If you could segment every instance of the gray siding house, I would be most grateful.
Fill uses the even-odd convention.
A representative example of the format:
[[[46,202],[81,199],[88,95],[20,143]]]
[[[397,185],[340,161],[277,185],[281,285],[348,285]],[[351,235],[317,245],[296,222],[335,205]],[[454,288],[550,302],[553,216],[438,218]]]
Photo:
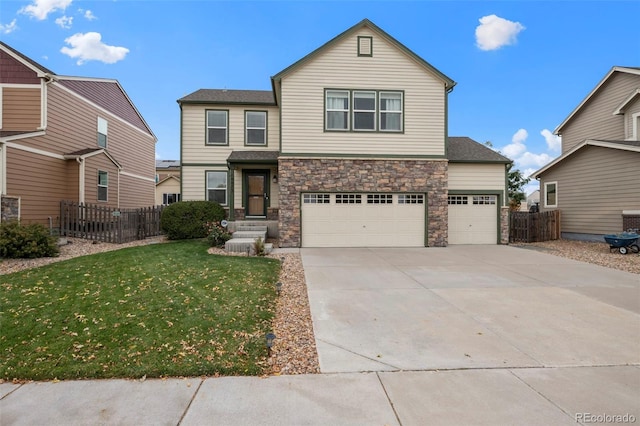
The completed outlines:
[[[181,113],[181,192],[183,200],[214,200],[225,206],[231,221],[261,221],[274,230],[281,247],[405,247],[444,246],[448,244],[495,244],[507,242],[506,164],[511,161],[467,137],[453,138],[448,136],[447,119],[448,113],[447,98],[456,83],[371,22],[365,19],[270,78],[272,91],[200,89],[178,100]]]
[[[623,215],[629,216],[640,215],[640,67],[613,67],[597,85],[566,119],[553,132],[562,137],[562,155],[532,175],[540,181],[540,209],[545,210],[560,209],[562,213],[561,233],[564,238],[572,238],[602,241],[602,235],[624,231]]]

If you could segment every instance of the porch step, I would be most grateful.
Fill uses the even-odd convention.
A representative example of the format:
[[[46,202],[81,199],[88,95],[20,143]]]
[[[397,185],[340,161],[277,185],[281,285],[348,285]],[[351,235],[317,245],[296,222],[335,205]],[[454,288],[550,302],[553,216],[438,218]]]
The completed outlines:
[[[233,239],[250,238],[254,239],[261,238],[264,242],[266,239],[267,233],[266,228],[264,231],[260,230],[249,230],[237,231],[232,234]]]
[[[233,238],[225,243],[225,250],[229,252],[246,253],[249,249],[250,254],[254,254],[253,250],[255,241],[258,238]],[[269,243],[265,243],[265,253],[268,254],[273,250],[273,244]]]
[[[265,234],[268,230],[268,227],[264,225],[249,225],[243,224],[245,225],[237,225],[236,228],[236,232],[241,231],[248,231],[265,232]]]

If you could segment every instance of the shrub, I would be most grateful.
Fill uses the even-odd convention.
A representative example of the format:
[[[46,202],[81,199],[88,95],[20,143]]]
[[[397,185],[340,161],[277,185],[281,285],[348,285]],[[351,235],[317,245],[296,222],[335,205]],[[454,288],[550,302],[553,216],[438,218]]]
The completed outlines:
[[[259,237],[255,240],[254,245],[254,252],[256,256],[265,256],[266,254],[265,248],[265,244],[261,237]]]
[[[51,236],[47,228],[40,224],[21,225],[18,221],[0,223],[0,257],[5,258],[29,258],[52,257],[59,255],[56,237]]]
[[[218,222],[213,223],[207,223],[208,234],[207,239],[209,243],[210,247],[219,247],[225,244],[225,242],[232,238],[231,234]]]
[[[217,203],[209,201],[185,201],[171,204],[162,211],[160,227],[162,231],[166,234],[167,238],[171,240],[202,238],[207,237],[207,223],[215,222],[219,222],[225,218],[226,214],[224,208]]]

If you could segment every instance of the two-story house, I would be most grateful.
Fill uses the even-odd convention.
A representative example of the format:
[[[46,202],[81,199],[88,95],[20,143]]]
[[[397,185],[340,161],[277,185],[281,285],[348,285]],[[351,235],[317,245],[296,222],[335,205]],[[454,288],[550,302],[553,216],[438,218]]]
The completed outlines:
[[[560,209],[562,214],[561,232],[564,238],[595,240],[602,241],[602,235],[618,233],[634,225],[630,222],[626,226],[623,216],[640,218],[640,68],[616,66],[612,68],[587,96],[553,132],[562,136],[562,155],[533,174],[540,182],[541,199],[540,210]]]
[[[365,19],[272,77],[270,91],[201,89],[178,100],[181,112],[182,200],[214,200],[225,206],[232,221],[261,220],[277,224],[280,247],[405,247],[444,246],[457,243],[506,243],[507,239],[506,165],[511,161],[467,137],[449,138],[447,132],[447,97],[455,85],[453,81],[374,24]]]
[[[180,187],[180,179],[181,169],[179,160],[156,160],[156,205],[168,205],[181,200]]]
[[[61,200],[98,204],[111,207],[128,208],[154,205],[155,183],[155,136],[118,81],[110,79],[64,76],[56,74],[0,41],[0,192],[3,198],[19,200],[19,217],[24,222],[35,222],[54,227],[58,226]]]

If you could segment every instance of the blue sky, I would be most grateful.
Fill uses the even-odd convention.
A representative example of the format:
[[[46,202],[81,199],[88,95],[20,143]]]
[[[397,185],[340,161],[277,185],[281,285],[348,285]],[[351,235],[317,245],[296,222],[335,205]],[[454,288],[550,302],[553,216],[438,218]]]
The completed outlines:
[[[179,108],[175,100],[200,88],[271,89],[270,77],[366,17],[459,84],[449,96],[449,135],[470,137],[480,142],[489,141],[526,174],[538,169],[560,154],[559,139],[551,133],[596,85],[613,66],[640,66],[640,1],[512,1],[496,2],[474,1],[255,1],[161,1],[1,0],[0,5],[0,39],[58,74],[118,79],[157,136],[156,157],[160,159],[179,159]]]

